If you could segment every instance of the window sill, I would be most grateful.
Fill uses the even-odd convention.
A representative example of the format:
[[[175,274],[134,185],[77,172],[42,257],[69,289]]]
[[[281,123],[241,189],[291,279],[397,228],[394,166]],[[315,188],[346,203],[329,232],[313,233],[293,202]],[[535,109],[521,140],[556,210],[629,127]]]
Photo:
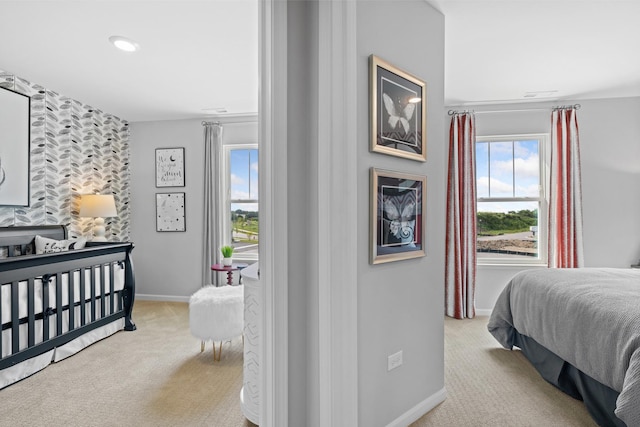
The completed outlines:
[[[547,263],[501,263],[498,262],[494,263],[477,263],[475,267],[483,269],[486,268],[500,268],[498,269],[507,268],[520,268],[518,269],[527,268],[547,268]]]

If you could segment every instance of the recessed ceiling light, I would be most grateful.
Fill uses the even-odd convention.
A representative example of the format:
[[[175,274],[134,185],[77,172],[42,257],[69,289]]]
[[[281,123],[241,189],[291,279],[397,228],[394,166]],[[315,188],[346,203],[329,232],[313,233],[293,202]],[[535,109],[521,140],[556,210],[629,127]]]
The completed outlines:
[[[112,36],[108,39],[114,46],[123,51],[128,52],[134,52],[140,49],[140,45],[136,42],[128,38],[121,36]]]

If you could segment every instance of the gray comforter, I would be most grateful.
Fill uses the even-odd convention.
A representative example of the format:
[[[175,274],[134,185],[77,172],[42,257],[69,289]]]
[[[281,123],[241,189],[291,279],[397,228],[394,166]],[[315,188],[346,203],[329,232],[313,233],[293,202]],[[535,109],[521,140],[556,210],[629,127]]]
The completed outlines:
[[[586,374],[620,393],[616,403],[615,414],[629,426],[640,426],[640,269],[606,269],[585,268],[581,269],[544,269],[524,271],[515,276],[507,285],[499,297],[491,316],[488,329],[504,348],[513,348],[514,330],[533,339]]]

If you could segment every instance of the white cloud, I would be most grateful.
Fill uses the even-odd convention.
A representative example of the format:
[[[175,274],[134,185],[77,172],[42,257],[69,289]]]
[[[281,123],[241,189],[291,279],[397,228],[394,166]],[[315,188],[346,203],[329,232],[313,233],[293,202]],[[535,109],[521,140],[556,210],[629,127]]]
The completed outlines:
[[[248,192],[244,191],[240,191],[232,188],[231,191],[231,199],[234,200],[246,200],[250,198],[250,196]]]
[[[243,185],[246,181],[242,178],[234,174],[231,174],[230,179],[231,177],[231,184],[234,185]]]
[[[255,177],[242,177],[232,173],[230,174],[232,198],[237,199],[256,199],[258,191],[258,179]],[[251,195],[246,190],[251,189]],[[254,164],[257,170],[257,163]],[[253,163],[251,167],[253,170]]]
[[[513,169],[513,159],[507,160],[492,160],[490,166],[492,176],[493,175],[504,175],[508,176],[512,175]]]
[[[259,211],[258,206],[258,204],[254,203],[233,203],[230,210],[235,211],[239,209],[245,211]]]
[[[539,175],[539,158],[537,154],[532,154],[528,157],[524,158],[515,158],[515,165],[516,177],[519,178],[530,177],[538,179]]]
[[[494,142],[490,143],[491,156],[524,157],[528,157],[532,155],[537,155],[537,147],[535,150],[528,148],[531,147],[536,146],[536,144],[528,143],[523,142],[525,141],[503,141],[499,142]]]
[[[490,143],[490,151],[492,156],[501,155],[506,155],[511,158],[513,151],[513,146],[512,141],[502,141],[500,142],[494,142]]]
[[[478,197],[488,197],[489,193],[489,178],[485,176],[481,177],[476,178],[476,190]]]
[[[492,178],[494,177],[504,181],[512,179],[515,165],[515,173],[517,182],[527,178],[532,178],[537,181],[539,176],[539,157],[535,154],[533,154],[525,158],[518,158],[506,160],[496,160],[492,161],[490,166]]]
[[[251,193],[234,188],[232,188],[231,191],[231,196],[230,196],[232,200],[249,200],[256,199],[256,201],[258,197],[257,193],[257,189],[252,189]]]
[[[476,182],[477,188],[477,193],[480,197],[484,197],[488,196],[489,192],[489,185],[490,183],[491,195],[493,197],[513,197],[513,188],[510,183],[506,183],[495,178],[479,177]]]
[[[525,158],[532,156],[537,156],[537,150],[534,151],[529,149],[525,146],[516,142],[514,145],[514,155],[517,159],[518,157]]]
[[[250,169],[256,172],[258,172],[258,162],[253,162],[252,164],[251,162]]]
[[[539,186],[536,182],[532,184],[526,185],[517,185],[516,188],[516,196],[519,197],[538,197],[539,195]]]
[[[524,176],[537,178],[539,173],[539,159],[538,152],[534,145],[520,141],[508,141],[504,142],[495,142],[490,144],[490,153],[485,150],[481,157],[491,159],[490,164],[491,174],[499,179],[508,180],[513,173],[515,163],[516,177],[522,178]]]

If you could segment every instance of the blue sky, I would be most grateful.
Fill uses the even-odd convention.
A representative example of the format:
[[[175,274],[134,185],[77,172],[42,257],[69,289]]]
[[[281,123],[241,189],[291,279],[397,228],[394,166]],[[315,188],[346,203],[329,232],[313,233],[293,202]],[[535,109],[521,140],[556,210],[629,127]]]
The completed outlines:
[[[258,199],[258,149],[235,149],[230,152],[231,191],[231,199],[239,199],[243,200],[252,199]],[[257,211],[259,206],[255,203],[250,204],[244,203],[234,203],[231,207],[232,212],[238,209],[253,211]]]
[[[482,198],[525,197],[537,197],[539,193],[539,140],[523,140],[521,141],[476,142],[476,167],[477,197]],[[478,211],[508,212],[512,210],[537,209],[537,202],[512,202],[478,203]]]

